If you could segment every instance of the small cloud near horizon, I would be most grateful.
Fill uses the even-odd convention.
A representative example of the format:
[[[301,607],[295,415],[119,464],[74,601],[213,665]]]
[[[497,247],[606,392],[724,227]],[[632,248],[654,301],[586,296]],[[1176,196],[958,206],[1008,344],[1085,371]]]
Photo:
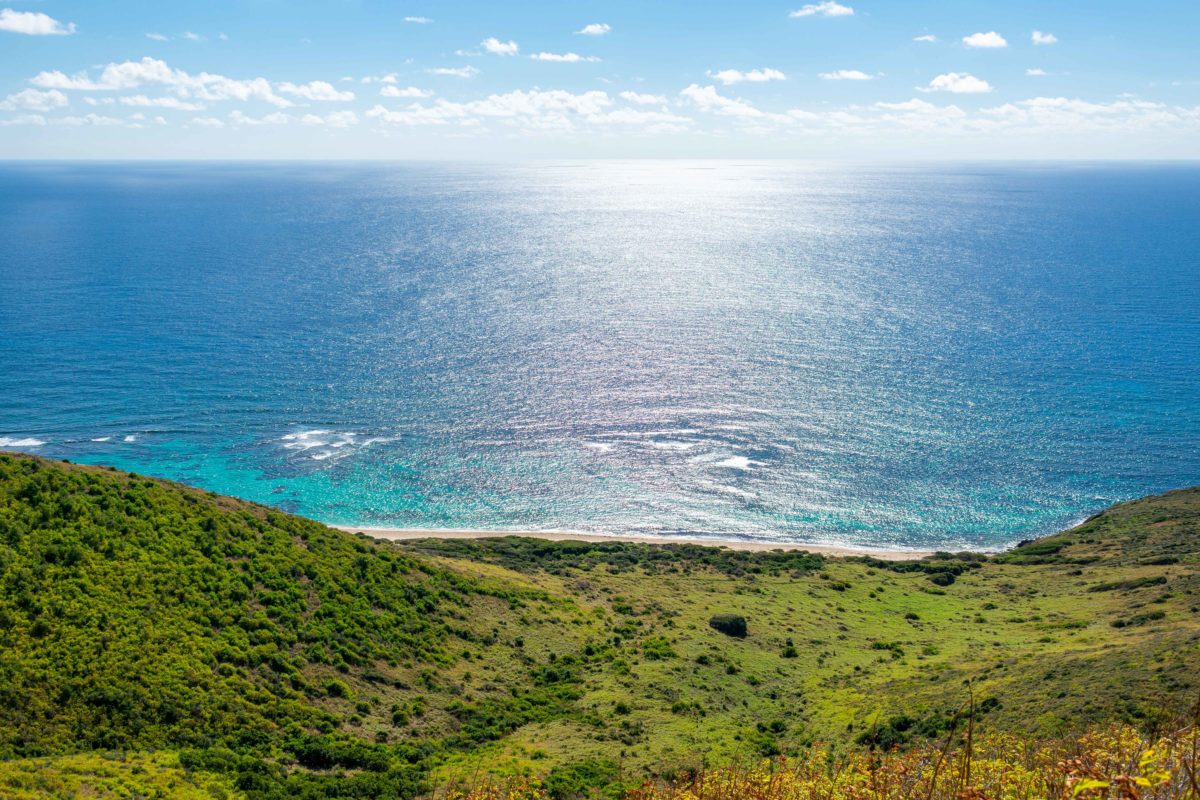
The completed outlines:
[[[967,73],[953,72],[939,75],[932,79],[926,87],[917,87],[918,91],[929,92],[935,92],[942,91],[959,94],[990,93],[994,88],[986,81]]]

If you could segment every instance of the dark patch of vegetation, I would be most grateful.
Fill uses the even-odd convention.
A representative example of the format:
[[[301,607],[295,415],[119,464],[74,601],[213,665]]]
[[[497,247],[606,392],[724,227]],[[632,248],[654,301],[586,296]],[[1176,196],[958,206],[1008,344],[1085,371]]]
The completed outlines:
[[[717,614],[710,618],[709,623],[710,627],[728,636],[739,638],[745,638],[748,634],[748,628],[746,619],[742,616],[733,614]]]
[[[502,536],[485,539],[433,539],[411,540],[404,543],[405,548],[415,552],[494,563],[519,572],[542,570],[552,574],[565,575],[602,566],[616,573],[640,570],[648,574],[677,573],[700,569],[709,569],[735,577],[762,574],[776,576],[783,574],[805,575],[820,570],[826,561],[822,556],[804,551],[745,551],[716,547],[686,544],[652,544],[617,542],[554,541],[512,536]]]
[[[1167,578],[1163,576],[1154,576],[1152,577],[1143,577],[1127,580],[1107,582],[1095,585],[1088,588],[1088,592],[1104,592],[1120,590],[1130,590],[1147,587],[1162,585],[1167,582]]]

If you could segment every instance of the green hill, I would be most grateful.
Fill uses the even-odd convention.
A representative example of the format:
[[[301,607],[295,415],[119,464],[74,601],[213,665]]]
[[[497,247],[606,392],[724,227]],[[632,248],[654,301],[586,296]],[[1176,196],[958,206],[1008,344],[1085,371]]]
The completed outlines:
[[[1044,736],[1113,720],[1149,726],[1186,708],[1200,687],[1200,490],[1185,490],[1121,505],[1074,529],[993,558],[947,554],[915,563],[826,558],[806,553],[745,553],[705,547],[555,542],[507,537],[488,540],[381,543],[231,498],[110,470],[0,454],[0,796],[35,774],[66,779],[93,765],[96,796],[123,764],[190,797],[408,797],[430,786],[492,774],[551,774],[554,785],[617,784],[682,768],[801,750],[817,739],[842,747],[915,743],[945,731],[961,706],[973,697],[979,726]],[[745,617],[747,636],[728,636],[708,624],[720,613]]]

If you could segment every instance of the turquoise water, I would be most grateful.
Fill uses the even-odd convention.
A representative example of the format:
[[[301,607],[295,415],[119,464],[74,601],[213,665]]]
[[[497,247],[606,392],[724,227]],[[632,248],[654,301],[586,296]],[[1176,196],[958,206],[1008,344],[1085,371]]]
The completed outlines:
[[[962,165],[915,168],[723,163],[600,163],[511,165],[0,164],[0,446],[168,477],[336,523],[431,528],[550,528],[909,547],[996,547],[1059,528],[1115,501],[1200,481],[1200,167],[1192,165]]]

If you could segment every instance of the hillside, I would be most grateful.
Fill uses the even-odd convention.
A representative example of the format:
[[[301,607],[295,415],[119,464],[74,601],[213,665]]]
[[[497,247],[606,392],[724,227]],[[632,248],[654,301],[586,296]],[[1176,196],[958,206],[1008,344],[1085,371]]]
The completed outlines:
[[[0,454],[0,759],[0,787],[38,775],[135,763],[143,775],[207,798],[403,797],[483,775],[548,774],[565,798],[572,786],[632,784],[651,774],[801,750],[819,739],[837,748],[917,743],[945,732],[972,697],[980,727],[1046,737],[1116,720],[1146,727],[1183,711],[1200,689],[1200,490],[1185,490],[1117,506],[1077,528],[993,558],[947,554],[916,563],[827,558],[805,553],[744,553],[705,547],[553,542],[507,537],[488,540],[381,543],[252,504],[112,470]],[[741,615],[749,628],[744,639],[725,635],[708,624],[716,614]]]

